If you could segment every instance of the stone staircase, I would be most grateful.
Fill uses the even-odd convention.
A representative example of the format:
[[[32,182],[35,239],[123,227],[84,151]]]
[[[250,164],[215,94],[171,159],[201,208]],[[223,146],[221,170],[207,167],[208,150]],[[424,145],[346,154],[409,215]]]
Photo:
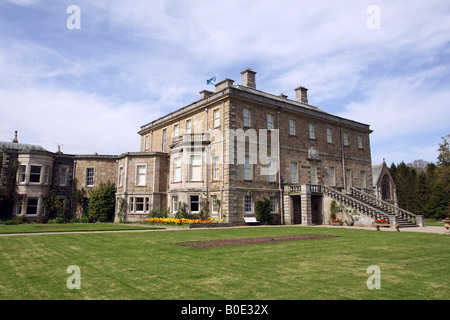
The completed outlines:
[[[398,224],[400,228],[425,226],[423,216],[416,215],[409,212],[387,202],[381,200],[373,196],[358,189],[350,187],[345,193],[327,186],[320,186],[320,192],[343,204],[356,210],[362,214],[364,214],[374,219],[388,219],[391,224]]]

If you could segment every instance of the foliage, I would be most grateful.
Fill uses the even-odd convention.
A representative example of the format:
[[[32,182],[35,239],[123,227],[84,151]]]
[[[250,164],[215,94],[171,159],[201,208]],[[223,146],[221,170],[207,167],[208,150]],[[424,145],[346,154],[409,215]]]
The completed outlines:
[[[6,177],[2,177],[5,183],[4,188],[0,188],[0,219],[8,219],[12,217],[11,215],[13,208],[15,200],[20,198],[16,191],[17,177],[17,171],[20,165],[17,159],[13,162],[13,165],[7,168],[4,172],[6,172]],[[3,157],[5,156],[1,152],[2,162],[3,164]],[[1,174],[2,169],[0,173]]]
[[[52,219],[56,217],[63,212],[62,211],[62,210],[64,206],[64,202],[62,198],[60,198],[54,190],[50,190],[48,196],[43,199],[43,205],[45,208],[49,219]]]
[[[94,221],[92,222],[101,222],[112,221],[114,217],[115,203],[115,184],[110,182],[102,183],[97,187],[90,192],[89,202],[88,209],[88,217]]]
[[[187,204],[183,202],[179,202],[178,207],[178,209],[175,215],[175,218],[178,219],[191,219],[194,217],[188,212],[187,205]]]
[[[393,163],[390,168],[390,172],[394,179],[397,189],[398,203],[400,207],[413,213],[423,215],[427,218],[441,219],[450,215],[450,160],[449,143],[450,135],[447,135],[439,146],[439,152],[437,164],[428,163],[425,168],[422,161],[420,166],[416,164],[420,161],[413,161],[414,166],[405,164],[403,161],[397,166]]]
[[[52,219],[50,219],[48,220],[48,224],[60,224],[65,223],[68,221],[63,217],[56,217]]]
[[[163,210],[158,210],[154,209],[148,214],[148,218],[167,218],[168,216],[168,211],[167,209]]]
[[[89,204],[89,200],[86,189],[84,188],[80,188],[82,189],[76,189],[73,194],[72,197],[73,202],[78,205],[81,209],[82,212],[82,216],[88,216]]]
[[[205,197],[203,197],[200,202],[200,207],[199,218],[203,220],[203,219],[207,219],[210,217],[209,210],[210,206],[208,205],[210,204],[209,200]]]
[[[450,138],[450,134],[447,134],[446,137],[442,137],[443,142],[439,145],[439,150],[438,148],[439,153],[438,158],[438,162],[437,162],[439,166],[450,166],[450,147],[449,149],[450,141],[449,143]]]
[[[263,199],[258,199],[255,204],[256,218],[258,221],[262,222],[271,223],[273,218],[272,214],[271,213],[271,207],[270,200],[265,198]]]
[[[89,221],[88,217],[82,217],[80,218],[72,218],[70,221],[70,223],[89,223]]]
[[[334,200],[333,199],[330,205],[330,217],[332,220],[336,219],[336,215],[339,211],[340,213],[340,207],[338,203]]]

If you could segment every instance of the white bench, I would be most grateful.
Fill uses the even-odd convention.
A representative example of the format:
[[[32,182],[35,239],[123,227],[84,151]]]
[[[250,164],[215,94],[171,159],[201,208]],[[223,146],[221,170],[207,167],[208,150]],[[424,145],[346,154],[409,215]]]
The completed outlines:
[[[254,217],[244,217],[244,219],[245,223],[250,224],[259,224],[259,220],[258,222],[257,219]]]

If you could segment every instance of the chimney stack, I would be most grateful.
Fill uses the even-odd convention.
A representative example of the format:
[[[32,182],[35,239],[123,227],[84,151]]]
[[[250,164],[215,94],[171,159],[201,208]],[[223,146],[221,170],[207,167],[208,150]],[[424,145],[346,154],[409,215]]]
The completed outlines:
[[[18,143],[18,131],[16,129],[15,133],[15,136],[12,142],[14,143]]]
[[[296,101],[303,103],[309,104],[308,103],[308,98],[307,93],[308,89],[304,87],[301,86],[295,89],[296,97]]]
[[[232,87],[234,82],[234,81],[228,78],[227,78],[216,84],[215,85],[216,90],[214,91],[218,92],[223,90],[229,87]]]
[[[213,93],[214,95],[214,92],[207,90],[203,90],[199,92],[200,94],[200,99],[204,99],[212,95]]]
[[[248,68],[247,69],[241,72],[242,76],[242,84],[243,86],[252,88],[256,89],[256,83],[255,78],[256,72]]]

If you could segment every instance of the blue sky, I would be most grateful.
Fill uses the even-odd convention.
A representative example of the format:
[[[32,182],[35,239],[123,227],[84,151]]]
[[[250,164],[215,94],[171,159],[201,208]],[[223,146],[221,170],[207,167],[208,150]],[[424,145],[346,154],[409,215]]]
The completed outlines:
[[[140,126],[199,99],[199,91],[214,88],[206,86],[206,80],[219,72],[219,79],[230,78],[240,83],[240,72],[248,67],[257,71],[257,88],[277,95],[283,93],[294,99],[294,88],[301,85],[308,88],[309,102],[325,111],[371,125],[372,163],[379,163],[385,158],[387,163],[411,162],[417,159],[435,162],[440,138],[450,133],[450,3],[445,0],[379,1],[351,0],[347,1],[241,0],[216,1],[196,0],[127,1],[87,0],[54,1],[46,0],[1,0],[0,5],[0,141],[10,141],[18,129],[20,142],[39,144],[53,152],[61,143],[63,152],[81,154],[116,154],[139,150],[138,130]],[[80,29],[69,29],[66,23],[71,14],[66,11],[71,4],[80,7]],[[379,10],[379,16],[371,9],[374,4]],[[374,21],[380,22],[372,29]]]

